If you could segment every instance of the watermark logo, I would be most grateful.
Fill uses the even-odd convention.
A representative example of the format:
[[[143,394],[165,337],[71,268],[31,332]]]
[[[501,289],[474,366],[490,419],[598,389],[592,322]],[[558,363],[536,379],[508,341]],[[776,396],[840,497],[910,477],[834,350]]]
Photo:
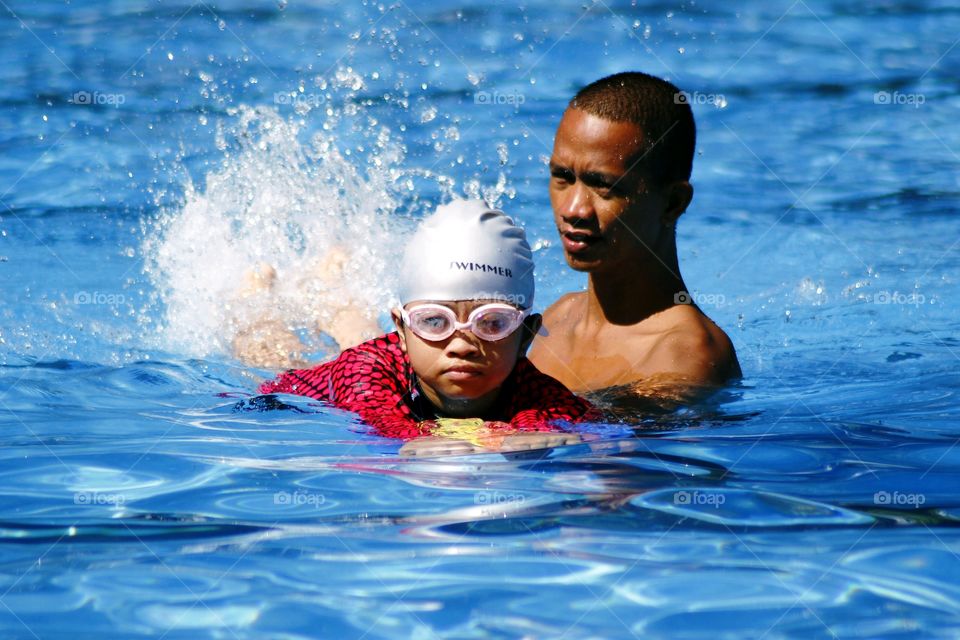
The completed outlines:
[[[74,296],[74,304],[81,305],[121,305],[125,303],[125,297],[121,294],[99,292],[99,291],[90,292],[86,291],[79,291]]]
[[[275,105],[288,105],[296,107],[301,107],[318,108],[324,101],[324,97],[320,94],[298,92],[275,92],[273,100]]]
[[[273,503],[276,505],[288,505],[297,506],[310,505],[318,508],[325,503],[325,496],[321,493],[298,491],[292,493],[285,491],[276,492],[273,496]]]
[[[871,296],[867,296],[874,304],[887,305],[909,305],[918,307],[926,303],[926,298],[923,294],[916,292],[912,292],[908,294],[895,291],[880,291]]]
[[[474,501],[476,505],[498,505],[523,504],[526,499],[524,495],[519,493],[504,493],[493,491],[495,492],[483,492],[475,494]]]
[[[503,93],[496,91],[491,92],[483,91],[479,91],[474,94],[474,104],[481,105],[504,106],[506,105],[518,107],[525,103],[525,94],[518,92],[511,92]]]
[[[506,294],[495,292],[478,292],[470,297],[476,300],[492,301],[511,305],[522,308],[526,306],[527,297],[522,294]]]
[[[925,495],[918,493],[902,493],[898,491],[891,492],[883,491],[879,491],[874,494],[873,499],[875,505],[884,506],[908,506],[914,508],[918,508],[923,505],[926,501]]]
[[[115,494],[94,492],[75,492],[73,495],[74,504],[88,506],[122,506],[126,501],[124,496],[119,494]]]
[[[725,304],[726,300],[725,295],[721,294],[707,294],[696,292],[680,291],[674,294],[674,304],[684,304],[702,306],[719,306]]]
[[[90,92],[81,90],[72,94],[70,101],[73,104],[83,106],[112,106],[116,108],[125,103],[125,95],[120,93],[104,93],[97,91]]]
[[[681,91],[674,94],[674,100],[675,104],[703,105],[711,105],[720,108],[726,107],[727,101],[723,94]]]
[[[917,109],[926,102],[925,94],[919,93],[903,93],[896,91],[893,92],[883,91],[874,92],[873,99],[874,104],[881,105],[910,105]]]
[[[674,504],[682,506],[711,506],[718,508],[725,503],[726,497],[723,493],[715,492],[689,491],[679,491],[674,493]]]

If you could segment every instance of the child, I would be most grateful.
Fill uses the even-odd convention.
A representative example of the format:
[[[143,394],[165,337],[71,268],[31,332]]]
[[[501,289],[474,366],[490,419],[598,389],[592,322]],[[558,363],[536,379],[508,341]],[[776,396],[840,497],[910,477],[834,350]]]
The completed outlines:
[[[540,325],[540,315],[530,313],[534,294],[532,254],[523,230],[502,212],[490,209],[483,202],[460,200],[441,207],[422,224],[407,246],[401,267],[400,307],[391,312],[397,331],[348,349],[334,360],[309,369],[292,370],[260,386],[260,393],[288,393],[313,397],[354,412],[385,437],[407,439],[433,435],[462,437],[463,420],[449,419],[481,418],[485,434],[557,431],[554,421],[577,421],[593,410],[588,402],[574,395],[556,380],[538,371],[523,355]]]

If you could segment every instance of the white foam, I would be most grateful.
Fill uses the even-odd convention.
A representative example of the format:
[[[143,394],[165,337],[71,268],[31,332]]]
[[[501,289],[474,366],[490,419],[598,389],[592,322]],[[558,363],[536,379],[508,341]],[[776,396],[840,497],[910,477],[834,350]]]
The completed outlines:
[[[395,214],[399,200],[396,186],[404,153],[385,128],[376,134],[376,145],[364,160],[344,157],[331,134],[319,133],[302,143],[302,122],[292,117],[286,120],[273,107],[243,107],[231,112],[233,119],[224,130],[221,166],[209,173],[202,189],[188,182],[182,205],[164,212],[145,236],[146,271],[157,290],[163,311],[159,347],[195,355],[229,352],[232,338],[243,324],[263,315],[282,319],[291,329],[313,329],[330,315],[330,301],[350,299],[370,319],[388,308],[394,285],[393,268],[412,222]],[[241,296],[243,274],[259,263],[270,264],[277,272],[276,286],[255,295]],[[332,247],[343,247],[350,256],[339,275],[323,283],[314,273]]]
[[[396,265],[419,215],[455,197],[483,197],[494,207],[502,197],[516,197],[503,171],[509,157],[505,144],[498,148],[500,169],[496,185],[485,185],[477,178],[467,178],[457,194],[456,181],[433,161],[429,169],[405,165],[404,145],[357,100],[357,91],[365,87],[364,79],[348,68],[338,70],[331,79],[315,78],[318,93],[296,95],[282,115],[276,106],[242,106],[228,111],[228,118],[216,123],[216,147],[223,155],[218,167],[208,172],[202,186],[185,179],[180,204],[166,209],[144,232],[145,271],[156,291],[156,301],[141,313],[141,327],[151,347],[197,356],[231,354],[233,338],[260,318],[274,319],[302,337],[315,336],[347,302],[366,319],[351,318],[349,323],[370,325],[378,321],[382,330],[390,330],[388,310],[395,297]],[[275,284],[252,295],[242,295],[257,264],[270,265],[276,274]],[[438,116],[436,130],[417,134],[456,143],[460,133]],[[439,202],[420,202],[419,189],[425,186]],[[461,160],[450,156],[450,169],[455,170]],[[342,249],[348,258],[340,265],[336,259]],[[395,106],[408,110],[406,97]],[[322,352],[317,340],[307,346]],[[319,131],[308,137],[307,124]],[[203,81],[215,88],[213,77]]]

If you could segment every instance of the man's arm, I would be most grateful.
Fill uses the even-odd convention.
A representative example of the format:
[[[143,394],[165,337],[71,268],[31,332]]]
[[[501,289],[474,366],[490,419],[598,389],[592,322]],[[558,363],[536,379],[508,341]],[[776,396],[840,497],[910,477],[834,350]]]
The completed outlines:
[[[665,333],[651,351],[646,368],[659,372],[649,378],[664,378],[675,377],[695,384],[716,386],[724,384],[731,379],[740,377],[742,373],[733,345],[726,333],[705,316],[701,315],[700,322],[687,324]]]
[[[714,392],[718,387],[742,375],[732,342],[724,332],[695,306],[678,305],[635,325],[609,328],[599,332],[593,337],[574,338],[576,320],[580,315],[574,294],[563,298],[544,313],[544,334],[537,337],[529,356],[537,368],[581,393],[586,393],[603,406],[625,408],[677,406],[695,401]]]
[[[702,322],[697,326],[688,326],[669,332],[662,337],[651,350],[645,362],[645,369],[656,372],[639,379],[619,391],[627,391],[641,401],[645,401],[660,409],[672,409],[704,399],[731,380],[741,377],[742,373],[733,345],[728,336],[707,317],[702,315]]]

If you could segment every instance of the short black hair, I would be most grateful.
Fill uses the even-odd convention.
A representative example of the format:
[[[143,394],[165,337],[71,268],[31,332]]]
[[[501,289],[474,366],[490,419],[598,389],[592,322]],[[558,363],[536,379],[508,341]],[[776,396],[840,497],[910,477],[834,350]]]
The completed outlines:
[[[696,141],[696,128],[691,108],[685,94],[669,81],[641,72],[622,72],[602,78],[581,89],[569,103],[569,107],[578,109],[600,118],[616,122],[629,122],[638,125],[644,133],[644,145],[641,151],[642,165],[659,184],[690,180]]]

